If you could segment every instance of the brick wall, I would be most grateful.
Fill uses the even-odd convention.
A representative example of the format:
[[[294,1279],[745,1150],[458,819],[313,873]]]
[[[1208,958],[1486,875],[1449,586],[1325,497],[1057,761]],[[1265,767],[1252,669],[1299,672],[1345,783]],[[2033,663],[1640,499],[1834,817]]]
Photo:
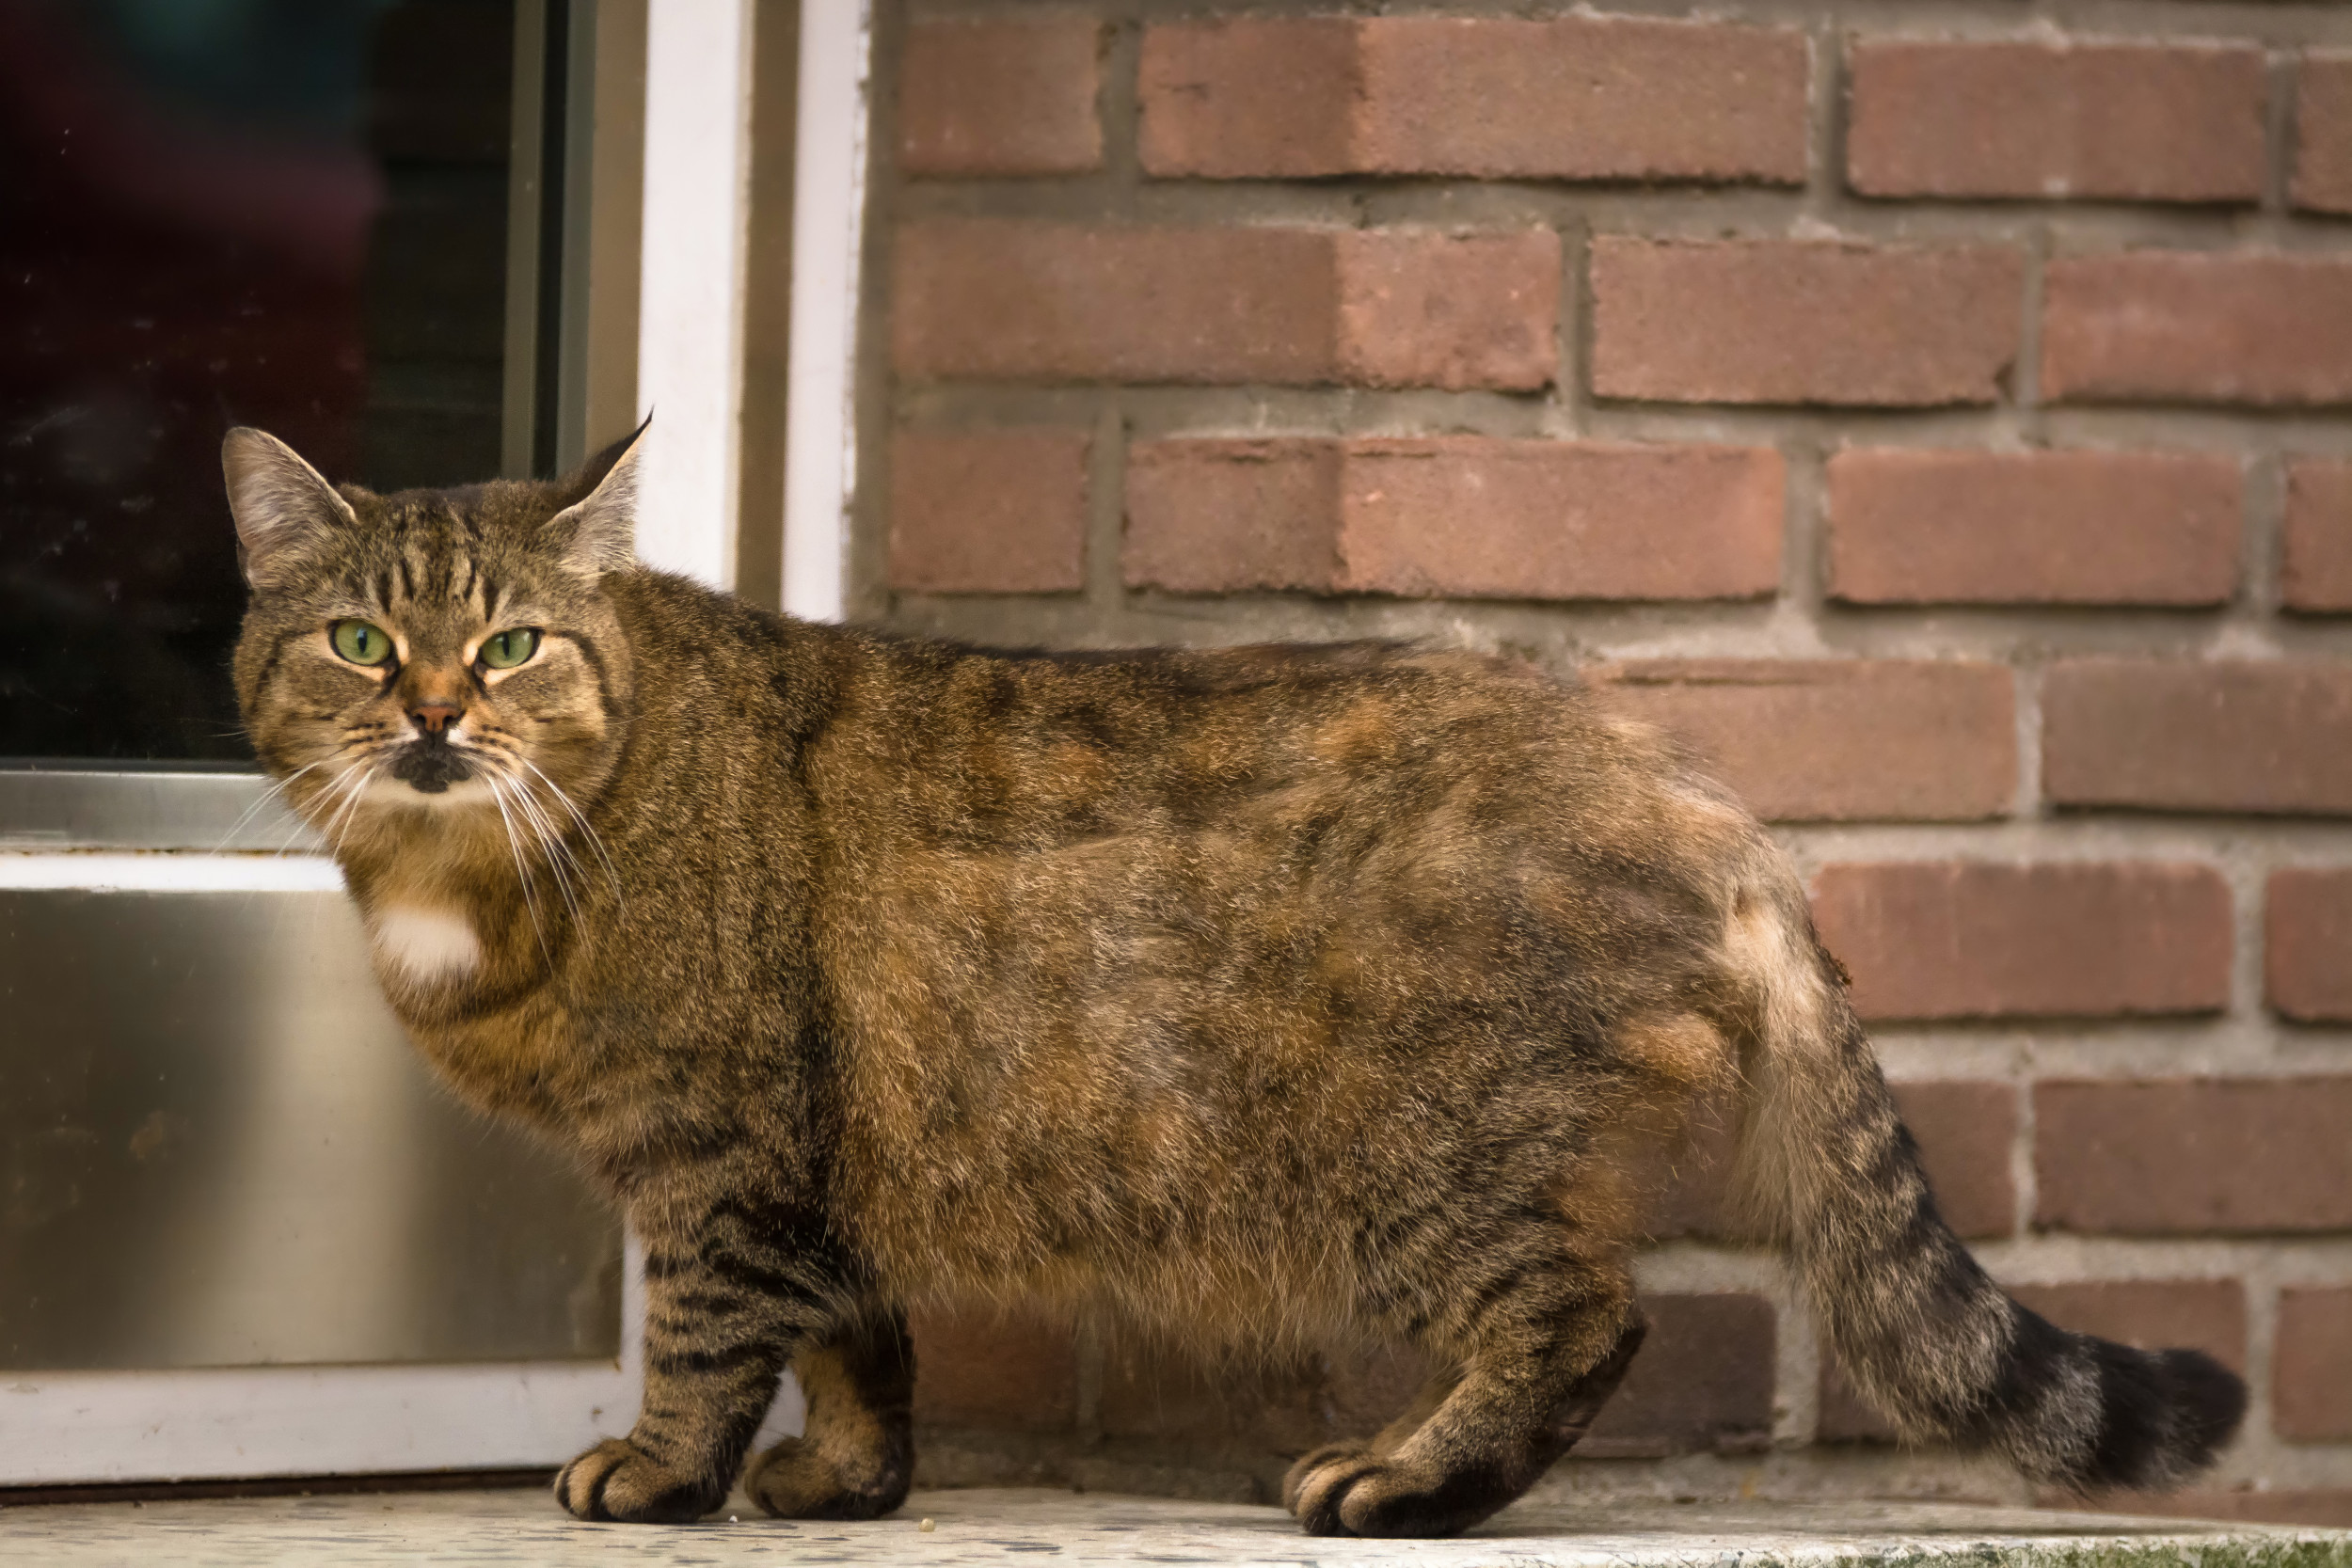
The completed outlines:
[[[1950,1212],[1997,1274],[2060,1323],[2136,1341],[2202,1345],[2249,1376],[2252,1418],[2195,1511],[2352,1523],[2352,11],[2319,3],[1733,0],[1594,14],[1496,3],[1380,8],[943,2],[886,12],[881,52],[855,608],[893,626],[994,641],[1100,644],[1407,633],[1518,651],[1593,679],[1703,748],[1801,861]],[[928,1473],[1263,1497],[1289,1454],[1386,1418],[1411,1381],[1394,1357],[1252,1370],[1189,1365],[1108,1322],[1051,1324],[935,1312],[920,1323]],[[1995,1466],[1886,1446],[1761,1258],[1711,1243],[1701,1200],[1642,1263],[1657,1330],[1622,1400],[1554,1488],[2022,1497]]]

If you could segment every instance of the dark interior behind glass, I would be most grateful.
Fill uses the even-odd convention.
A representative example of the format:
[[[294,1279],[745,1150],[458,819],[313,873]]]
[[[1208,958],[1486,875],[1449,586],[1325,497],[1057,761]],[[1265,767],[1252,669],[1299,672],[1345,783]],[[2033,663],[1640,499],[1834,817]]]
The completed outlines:
[[[515,3],[500,0],[0,0],[0,759],[242,760],[251,754],[239,732],[226,669],[244,602],[217,455],[226,428],[252,423],[284,437],[330,477],[385,489],[484,479],[501,469]]]

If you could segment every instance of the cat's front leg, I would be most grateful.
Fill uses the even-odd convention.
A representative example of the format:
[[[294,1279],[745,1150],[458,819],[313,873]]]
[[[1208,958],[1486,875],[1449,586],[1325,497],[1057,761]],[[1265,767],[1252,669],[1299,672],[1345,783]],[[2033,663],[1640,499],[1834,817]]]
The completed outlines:
[[[722,1504],[778,1387],[781,1371],[801,1346],[834,1319],[847,1291],[845,1267],[819,1214],[802,1207],[728,1196],[710,1202],[686,1225],[640,1225],[646,1236],[645,1386],[641,1416],[628,1437],[605,1440],[566,1465],[553,1483],[558,1500],[580,1519],[687,1523]]]

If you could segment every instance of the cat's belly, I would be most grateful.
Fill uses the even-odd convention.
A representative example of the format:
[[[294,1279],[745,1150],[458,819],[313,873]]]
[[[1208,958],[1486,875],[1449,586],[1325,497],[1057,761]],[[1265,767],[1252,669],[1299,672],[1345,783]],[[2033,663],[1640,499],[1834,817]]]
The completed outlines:
[[[1506,1095],[1444,1051],[1432,1051],[1425,1074],[1311,1038],[1301,1020],[1266,1020],[1263,1031],[1215,1046],[1197,1034],[1190,1049],[1074,1036],[1025,1040],[1018,1051],[932,1037],[922,1069],[871,1073],[861,1086],[865,1116],[850,1132],[841,1171],[878,1272],[901,1295],[1031,1296],[1070,1301],[1106,1291],[1136,1307],[1205,1312],[1210,1295],[1240,1332],[1254,1332],[1253,1316],[1346,1303],[1384,1236],[1410,1231],[1438,1180],[1470,1179],[1535,1204],[1565,1173],[1555,1152],[1594,1108],[1578,1085],[1489,1042],[1497,1077],[1516,1081]]]

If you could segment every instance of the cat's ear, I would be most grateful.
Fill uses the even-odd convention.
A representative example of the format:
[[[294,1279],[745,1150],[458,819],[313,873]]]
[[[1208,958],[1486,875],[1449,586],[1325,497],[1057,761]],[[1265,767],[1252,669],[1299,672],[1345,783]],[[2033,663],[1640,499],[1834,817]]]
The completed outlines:
[[[350,504],[290,447],[263,431],[239,426],[227,432],[221,451],[229,499],[237,532],[240,567],[248,584],[259,589],[278,579],[290,562],[309,553],[336,529],[354,526],[358,520]]]
[[[551,518],[548,531],[568,569],[591,578],[632,564],[639,462],[651,420],[650,414],[635,432],[595,454],[564,486],[572,494],[585,487],[585,496]]]

